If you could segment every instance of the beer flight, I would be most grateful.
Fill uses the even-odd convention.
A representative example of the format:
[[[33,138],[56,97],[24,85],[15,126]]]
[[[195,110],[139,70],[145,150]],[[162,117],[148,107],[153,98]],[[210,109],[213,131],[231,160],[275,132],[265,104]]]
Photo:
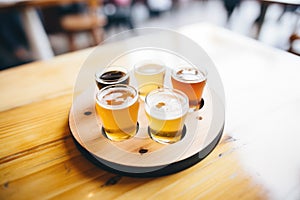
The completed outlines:
[[[199,110],[203,91],[205,87],[207,78],[207,73],[191,65],[185,65],[177,67],[171,70],[171,78],[172,88],[165,88],[164,85],[166,70],[165,64],[158,60],[145,60],[134,65],[134,77],[137,81],[138,89],[129,84],[130,77],[129,72],[126,68],[114,66],[106,68],[95,74],[96,83],[99,90],[96,94],[96,111],[102,123],[103,132],[107,138],[113,141],[123,141],[131,138],[135,136],[137,132],[139,107],[140,103],[144,103],[144,108],[148,121],[148,130],[150,138],[155,141],[164,144],[169,144],[178,142],[182,138],[185,119],[189,112],[193,112]]]

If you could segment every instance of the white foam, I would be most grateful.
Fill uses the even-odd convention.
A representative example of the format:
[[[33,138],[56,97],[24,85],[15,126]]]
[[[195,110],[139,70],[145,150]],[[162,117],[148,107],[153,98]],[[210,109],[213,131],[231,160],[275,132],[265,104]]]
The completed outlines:
[[[157,74],[161,72],[165,69],[164,66],[156,64],[144,64],[146,65],[142,65],[138,67],[135,68],[137,69],[135,69],[137,73],[144,74]]]
[[[107,102],[107,101],[114,100],[116,101],[114,102],[120,102],[124,103],[129,102],[133,99],[131,96],[127,96],[127,98],[122,98],[123,94],[124,93],[120,92],[118,93],[112,93],[108,95],[103,96],[101,100],[101,102],[107,105],[108,105]]]
[[[206,77],[204,73],[197,69],[189,68],[183,68],[179,70],[178,70],[172,74],[173,78],[179,81],[183,81],[191,83],[201,82],[205,80],[206,78]]]
[[[138,95],[135,95],[135,94],[132,88],[126,89],[128,88],[113,88],[115,87],[102,91],[104,92],[98,92],[96,96],[97,103],[103,107],[109,109],[121,109],[132,105],[133,104],[134,104],[138,97]],[[120,102],[120,104],[118,105],[110,105],[109,106],[108,101],[112,101],[110,100],[114,100],[114,102]],[[133,95],[131,96],[126,96],[126,98],[123,98],[124,94],[123,92],[130,93]],[[134,98],[131,97],[134,96]]]
[[[153,117],[157,118],[158,119],[166,120],[175,119],[180,117],[184,115],[188,110],[188,106],[187,99],[175,93],[166,92],[162,92],[154,95],[149,95],[147,98],[147,104],[145,108],[146,112]]]

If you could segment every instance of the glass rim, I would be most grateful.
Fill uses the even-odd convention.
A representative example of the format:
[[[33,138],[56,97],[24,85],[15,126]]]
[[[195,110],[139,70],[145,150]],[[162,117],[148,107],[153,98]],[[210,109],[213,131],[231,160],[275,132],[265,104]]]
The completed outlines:
[[[100,70],[95,72],[95,79],[97,82],[109,85],[114,84],[118,84],[118,83],[123,81],[127,79],[129,76],[129,70],[127,68],[120,66],[114,66],[116,65],[112,66],[106,67]],[[113,70],[114,68],[117,69],[123,69],[119,71],[126,73],[124,74],[126,75],[122,77],[116,81],[105,81],[101,79],[100,80],[101,75],[102,75],[107,72],[111,71],[115,71]]]
[[[113,85],[107,86],[103,88],[98,91],[97,90],[96,97],[96,103],[100,106],[106,109],[112,110],[116,110],[123,109],[129,107],[135,103],[138,99],[139,95],[138,96],[138,91],[132,86],[124,84],[115,84]],[[103,104],[99,98],[99,95],[108,90],[112,88],[126,88],[131,90],[129,91],[133,91],[133,95],[134,95],[133,99],[132,99],[128,102],[124,104],[118,105],[107,105]],[[101,95],[104,96],[105,94]]]
[[[166,71],[166,66],[164,62],[158,59],[144,59],[146,60],[142,60],[138,62],[133,65],[134,71],[136,73],[143,75],[151,75],[158,74],[164,71]],[[150,73],[142,73],[137,70],[139,68],[142,66],[146,65],[147,64],[155,64],[161,66],[161,69],[159,71]]]
[[[202,81],[207,80],[207,76],[208,74],[207,69],[203,68],[201,68],[201,69],[195,66],[191,65],[181,65],[181,66],[174,68],[172,68],[171,73],[171,77],[179,81],[183,81],[183,79],[178,77],[176,74],[180,69],[194,69],[201,73],[203,76],[203,78],[201,79],[198,79],[194,81],[190,81],[184,80],[187,82],[193,83],[193,82],[197,83],[200,80]]]
[[[153,90],[146,95],[145,100],[145,108],[148,107],[149,107],[148,99],[149,97],[150,96],[154,94],[159,92],[168,91],[176,95],[177,99],[179,94],[182,98],[183,96],[184,102],[181,102],[181,106],[185,109],[181,109],[185,111],[184,113],[183,111],[184,114],[188,112],[189,108],[189,99],[187,95],[183,92],[177,89],[171,88],[161,88]],[[184,105],[186,105],[186,108],[184,108]]]

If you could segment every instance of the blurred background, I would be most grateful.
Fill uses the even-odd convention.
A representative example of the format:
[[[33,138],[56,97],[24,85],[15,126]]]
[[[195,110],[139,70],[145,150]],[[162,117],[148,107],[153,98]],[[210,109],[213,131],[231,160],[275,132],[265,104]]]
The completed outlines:
[[[197,23],[205,22],[217,25],[260,41],[276,48],[281,49],[299,56],[300,52],[300,41],[299,37],[300,29],[300,0],[180,0],[36,0],[32,1],[16,0],[2,1],[0,3],[0,66],[1,70],[37,60],[50,58],[57,55],[86,48],[97,45],[110,36],[125,30],[144,27],[162,27],[175,29],[182,26]]]

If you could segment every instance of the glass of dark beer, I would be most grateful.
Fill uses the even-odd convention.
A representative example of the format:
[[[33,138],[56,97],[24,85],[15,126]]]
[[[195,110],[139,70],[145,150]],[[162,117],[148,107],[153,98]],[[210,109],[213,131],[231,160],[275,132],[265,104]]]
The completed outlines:
[[[127,69],[123,67],[117,66],[112,66],[105,68],[95,73],[95,78],[97,86],[99,89],[99,90],[107,86],[118,84],[124,84],[128,85],[129,83],[129,74]]]

